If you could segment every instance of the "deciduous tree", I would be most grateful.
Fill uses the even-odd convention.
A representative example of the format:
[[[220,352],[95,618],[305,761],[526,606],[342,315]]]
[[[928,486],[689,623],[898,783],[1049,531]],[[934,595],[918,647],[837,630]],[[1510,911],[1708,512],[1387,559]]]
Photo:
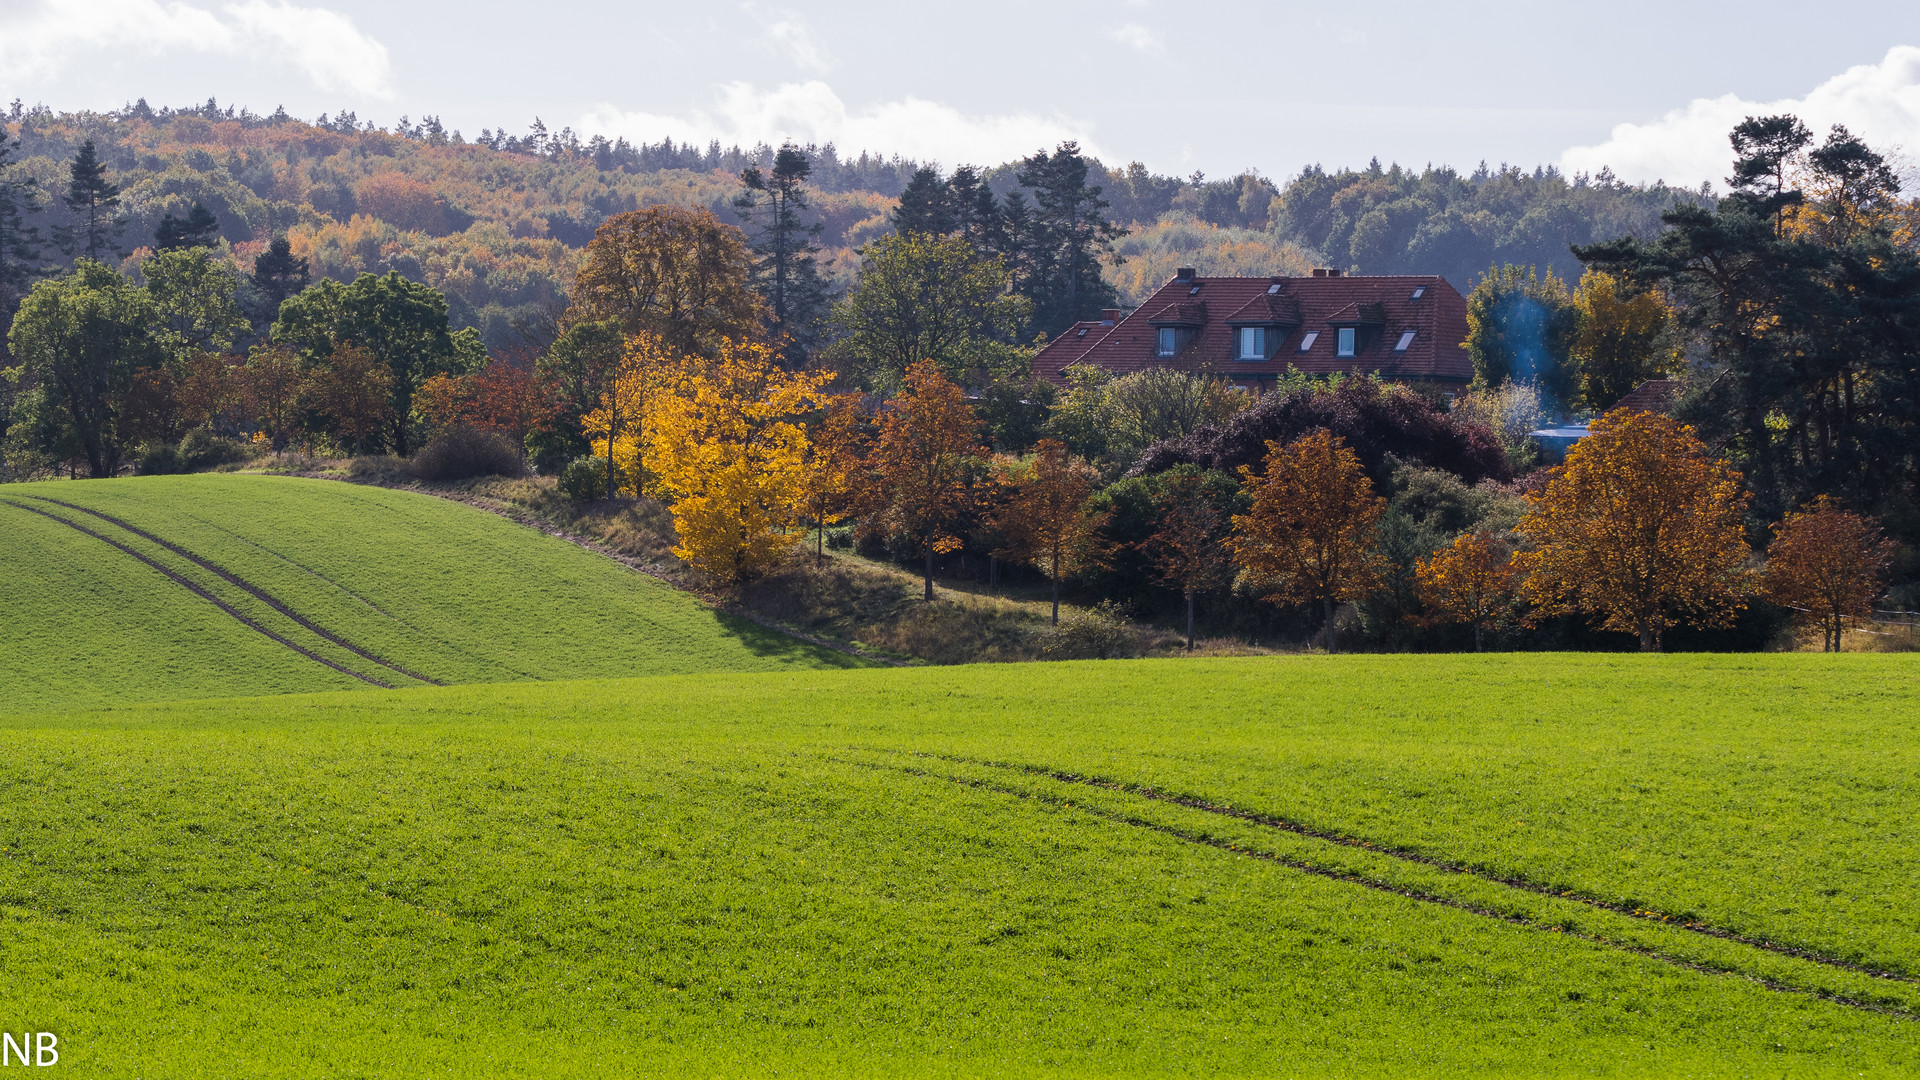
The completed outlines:
[[[288,346],[262,343],[251,349],[240,376],[246,408],[269,438],[275,451],[284,451],[295,429],[299,402],[305,379],[299,355]]]
[[[159,252],[141,264],[141,273],[160,318],[159,339],[177,364],[182,364],[200,352],[225,353],[251,325],[235,299],[240,277],[229,263],[212,258],[204,247],[190,246]]]
[[[1229,585],[1234,570],[1227,543],[1231,523],[1233,491],[1222,474],[1205,472],[1191,465],[1181,465],[1161,476],[1152,501],[1158,525],[1139,547],[1151,560],[1162,583],[1181,592],[1185,603],[1187,650],[1193,651],[1196,597],[1200,594]]]
[[[29,384],[40,389],[45,413],[31,428],[46,435],[49,450],[56,444],[85,458],[92,478],[112,477],[119,469],[128,439],[119,424],[121,413],[137,370],[161,368],[165,359],[151,332],[157,316],[147,292],[107,267],[82,257],[71,274],[36,284],[15,315],[9,335],[10,346]]]
[[[1462,534],[1452,544],[1417,562],[1416,579],[1420,602],[1429,610],[1431,624],[1466,624],[1473,628],[1475,652],[1483,651],[1483,631],[1499,626],[1513,614],[1518,598],[1520,579],[1510,546],[1498,533],[1475,531]]]
[[[655,206],[614,216],[601,224],[585,250],[565,322],[570,326],[589,321],[614,321],[628,335],[653,335],[678,352],[712,355],[723,339],[746,340],[761,336],[766,307],[752,289],[753,259],[742,231],[719,221],[709,211],[668,206]]]
[[[1097,481],[1097,473],[1084,460],[1076,459],[1062,442],[1045,438],[1038,443],[1031,458],[1008,470],[1004,480],[1011,492],[998,514],[999,533],[1007,539],[1003,555],[1035,567],[1049,578],[1052,588],[1052,624],[1059,625],[1059,580],[1073,569],[1076,554],[1088,531],[1087,501]]]
[[[859,282],[833,310],[832,321],[843,337],[833,351],[839,362],[878,390],[893,391],[910,365],[930,360],[947,379],[981,382],[995,374],[1018,371],[1031,360],[1013,341],[1031,309],[1027,301],[1009,293],[1007,273],[997,259],[984,257],[962,238],[912,233],[883,237],[864,247]]]
[[[925,559],[924,599],[932,602],[934,554],[957,549],[962,544],[956,532],[976,507],[975,479],[987,450],[978,443],[979,426],[960,387],[947,380],[931,360],[923,360],[906,369],[903,391],[893,397],[882,415],[872,463],[872,484],[868,497],[875,510],[885,514],[900,531],[918,542]]]
[[[1593,411],[1604,412],[1646,380],[1664,376],[1672,360],[1669,349],[1663,349],[1663,340],[1671,321],[1671,310],[1655,292],[1636,290],[1616,276],[1591,269],[1584,274],[1574,295],[1579,327],[1572,346],[1572,356],[1577,370],[1577,398]]]
[[[815,524],[818,541],[817,559],[824,562],[824,539],[827,526],[844,520],[854,509],[863,467],[867,428],[870,418],[863,412],[860,394],[840,394],[827,399],[824,407],[808,426],[808,460],[802,477],[803,503],[807,517]]]
[[[328,422],[335,436],[351,446],[356,454],[363,452],[369,442],[376,442],[393,422],[391,370],[369,349],[347,341],[335,347],[324,364],[312,371],[307,380],[304,396],[314,411]]]
[[[1659,651],[1665,629],[1684,623],[1706,626],[1727,625],[1744,605],[1746,544],[1741,521],[1747,498],[1740,475],[1716,460],[1689,428],[1662,414],[1619,409],[1594,421],[1589,436],[1574,445],[1516,529],[1529,546],[1514,557],[1526,577],[1522,595],[1546,614],[1581,612],[1597,618],[1602,629],[1635,633],[1643,651]]]
[[[1534,384],[1553,409],[1570,405],[1578,388],[1570,362],[1571,349],[1578,326],[1578,311],[1565,285],[1550,269],[1543,278],[1533,268],[1508,265],[1486,271],[1468,297],[1468,334],[1465,344],[1474,367],[1476,384],[1495,389],[1513,380]]]
[[[647,457],[651,446],[646,426],[653,397],[669,385],[687,365],[687,359],[654,334],[638,334],[629,338],[610,376],[598,407],[589,411],[582,420],[582,431],[590,442],[596,438],[604,444],[609,465],[607,498],[613,498],[621,488],[619,479],[623,474],[631,479],[636,498],[648,492],[650,472]]]
[[[1285,445],[1269,441],[1264,471],[1256,474],[1250,466],[1240,467],[1243,485],[1253,502],[1249,511],[1231,519],[1238,532],[1228,543],[1237,561],[1255,583],[1271,589],[1267,598],[1279,604],[1320,603],[1324,614],[1326,651],[1334,652],[1333,617],[1335,604],[1361,598],[1374,584],[1380,567],[1373,534],[1387,502],[1376,493],[1358,457],[1337,437],[1321,429]]]
[[[1895,546],[1885,538],[1877,521],[1845,510],[1829,496],[1819,496],[1808,508],[1790,514],[1775,527],[1761,581],[1766,596],[1795,610],[1800,621],[1822,627],[1824,651],[1839,652],[1845,619],[1871,617],[1873,603],[1884,589]]]

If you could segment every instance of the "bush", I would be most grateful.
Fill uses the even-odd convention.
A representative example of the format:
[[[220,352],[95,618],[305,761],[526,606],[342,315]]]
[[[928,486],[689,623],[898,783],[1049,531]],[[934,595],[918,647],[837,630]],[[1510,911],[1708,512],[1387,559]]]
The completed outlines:
[[[520,454],[511,440],[492,430],[462,425],[450,429],[435,438],[415,456],[411,464],[411,472],[420,479],[431,481],[457,480],[489,475],[520,476],[523,470]]]
[[[173,445],[163,444],[148,449],[140,458],[136,466],[137,475],[166,475],[182,473],[186,471],[182,466],[179,453]]]
[[[1124,658],[1135,654],[1135,635],[1120,606],[1109,600],[1104,600],[1092,608],[1065,615],[1057,626],[1051,628],[1041,637],[1041,652],[1047,659],[1105,659]]]
[[[588,502],[604,499],[607,494],[607,458],[599,456],[577,458],[567,464],[560,474],[559,486],[562,492],[575,501]]]
[[[206,429],[198,429],[188,434],[177,446],[164,444],[150,448],[139,459],[136,470],[139,475],[162,475],[209,471],[227,465],[246,462],[252,457],[247,444],[234,440],[221,438]]]

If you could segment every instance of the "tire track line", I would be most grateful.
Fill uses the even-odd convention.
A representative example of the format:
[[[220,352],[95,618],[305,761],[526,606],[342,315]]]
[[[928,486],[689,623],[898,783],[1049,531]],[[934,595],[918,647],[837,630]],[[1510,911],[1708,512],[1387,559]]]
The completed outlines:
[[[249,594],[316,635],[362,658],[415,680],[437,686],[445,684],[384,659],[324,629],[272,595],[246,581],[217,564],[119,518],[93,509],[41,496],[24,495],[24,497],[46,502],[93,516],[158,545],[218,576]]]
[[[239,622],[275,642],[310,659],[342,673],[381,688],[394,689],[393,685],[360,673],[317,654],[271,630],[227,604],[201,586],[132,548],[98,532],[37,507],[7,500],[0,500],[8,505],[36,514],[85,534],[112,546],[141,562],[211,603]]]
[[[1320,830],[1292,820],[1217,804],[1200,798],[1119,781],[1036,766],[911,751],[912,756],[1026,774],[1172,804],[1379,855],[1553,899],[1563,900],[1626,917],[1666,926],[1877,979],[1920,985],[1920,979],[1897,971],[1851,961],[1812,950],[1756,937],[1666,912],[1579,895],[1524,879],[1490,873],[1445,859],[1387,847],[1347,835]]]
[[[1383,893],[1477,915],[1527,929],[1556,934],[1708,976],[1739,978],[1767,991],[1810,997],[1837,1005],[1909,1022],[1920,1021],[1920,1013],[1903,1007],[1878,1004],[1823,989],[1797,986],[1734,968],[1675,956],[1652,947],[1638,945],[1508,912],[1503,912],[1453,897],[1397,885],[1270,852],[1243,847],[1218,838],[1150,820],[974,778],[951,776],[905,766],[893,766],[829,757],[839,763],[874,769],[889,769],[917,778],[947,781],[971,789],[987,791],[1081,812],[1096,818],[1161,834],[1167,837]]]

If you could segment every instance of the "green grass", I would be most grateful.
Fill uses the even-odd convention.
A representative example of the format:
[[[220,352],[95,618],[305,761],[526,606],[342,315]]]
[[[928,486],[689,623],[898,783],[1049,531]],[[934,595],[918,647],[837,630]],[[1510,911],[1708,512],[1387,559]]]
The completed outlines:
[[[690,676],[153,704],[0,718],[0,1027],[61,1032],[64,1066],[79,1076],[1132,1075],[1191,1076],[1902,1076],[1920,1070],[1920,907],[1913,904],[1920,664],[1904,656],[1533,656],[1255,659]],[[1148,796],[1172,794],[1292,824],[1291,830]]]
[[[258,632],[107,540],[117,542],[196,584],[266,630],[343,668],[392,685],[485,682],[834,666],[855,661],[713,611],[685,594],[577,547],[478,510],[422,495],[325,481],[259,476],[205,475],[0,486],[0,657],[0,684],[10,705],[40,707],[371,686]],[[304,626],[233,582],[148,538],[72,506],[103,513],[227,571],[313,624]],[[50,513],[100,535],[90,536],[28,509]],[[313,631],[313,626],[361,650],[357,653]]]

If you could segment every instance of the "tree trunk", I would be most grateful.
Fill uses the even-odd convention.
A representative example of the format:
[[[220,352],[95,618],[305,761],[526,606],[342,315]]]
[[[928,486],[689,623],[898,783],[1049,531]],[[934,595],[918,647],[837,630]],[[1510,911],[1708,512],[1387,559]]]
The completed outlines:
[[[1187,589],[1185,594],[1187,621],[1187,651],[1191,653],[1194,649],[1194,598],[1192,589]]]
[[[1052,588],[1052,625],[1057,627],[1058,623],[1059,599],[1059,580],[1060,558],[1056,551],[1051,562],[1052,571],[1050,576]]]
[[[1653,627],[1650,623],[1643,623],[1639,631],[1639,647],[1641,652],[1660,652],[1658,638]]]
[[[606,498],[611,501],[615,495],[615,470],[612,455],[614,436],[613,431],[614,425],[610,421],[607,441],[606,464],[606,477],[607,483]]]
[[[1334,609],[1329,596],[1322,599],[1325,618],[1325,644],[1328,655],[1333,655],[1335,651],[1334,632]]]
[[[1474,644],[1476,653],[1483,651],[1482,644],[1482,626],[1478,623],[1474,623]]]
[[[924,601],[931,603],[934,599],[933,584],[933,569],[934,553],[930,537],[924,544],[925,558]]]

